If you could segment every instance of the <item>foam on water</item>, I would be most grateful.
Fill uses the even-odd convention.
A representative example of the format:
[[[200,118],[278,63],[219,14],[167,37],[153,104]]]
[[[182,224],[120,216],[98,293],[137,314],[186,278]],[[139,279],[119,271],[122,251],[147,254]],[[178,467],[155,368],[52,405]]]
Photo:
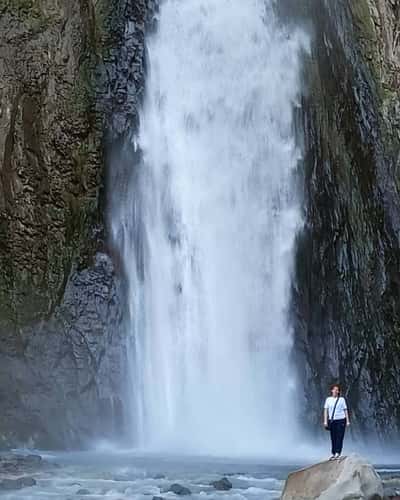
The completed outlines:
[[[148,500],[154,496],[161,496],[169,500],[177,499],[176,495],[167,491],[172,483],[178,483],[192,490],[191,500],[260,500],[270,500],[279,498],[285,480],[289,472],[307,465],[310,461],[301,461],[297,463],[273,464],[253,459],[237,460],[233,459],[166,456],[152,454],[142,455],[133,451],[103,452],[87,452],[45,453],[47,462],[59,464],[32,475],[38,483],[34,486],[15,491],[0,491],[0,498],[6,500],[69,500],[73,499]],[[210,483],[224,476],[228,477],[233,487],[230,491],[222,492],[214,490]],[[398,475],[399,464],[390,466],[387,461],[387,466],[380,466],[378,470],[384,476]],[[89,494],[77,494],[80,490],[87,490]]]
[[[168,491],[171,484],[178,483],[189,488],[192,493],[191,500],[220,500],[222,496],[227,500],[267,500],[278,496],[283,484],[283,480],[287,473],[285,468],[273,468],[269,470],[267,466],[260,464],[238,464],[219,462],[181,459],[171,459],[160,457],[142,457],[128,453],[119,454],[101,453],[68,453],[54,456],[53,460],[60,464],[60,468],[55,468],[35,474],[37,485],[13,492],[0,492],[0,497],[6,500],[48,500],[52,499],[65,500],[73,498],[98,499],[106,498],[110,500],[124,499],[147,500],[153,496],[161,496],[169,500],[176,499],[176,495]],[[228,475],[233,485],[232,491],[224,492],[217,491],[209,484],[213,481],[220,479],[222,475]],[[238,470],[247,472],[244,476]],[[84,489],[85,493],[79,494]]]

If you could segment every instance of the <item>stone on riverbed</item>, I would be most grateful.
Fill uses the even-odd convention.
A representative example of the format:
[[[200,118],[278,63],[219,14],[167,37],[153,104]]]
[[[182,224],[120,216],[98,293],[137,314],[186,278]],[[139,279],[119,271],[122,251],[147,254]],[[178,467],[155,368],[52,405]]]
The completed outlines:
[[[6,453],[4,454],[0,454],[0,473],[11,473],[15,472],[15,471],[19,473],[24,470],[30,470],[39,468],[43,465],[43,461],[41,455],[21,455],[10,453]]]
[[[19,490],[23,488],[35,486],[36,485],[36,481],[32,475],[47,470],[54,469],[58,465],[44,461],[40,455],[25,455],[8,452],[0,452],[0,491],[6,491]]]
[[[12,453],[0,453],[0,480],[11,475],[17,476],[19,477],[26,474],[30,474],[45,470],[54,468],[60,466],[42,459],[41,455],[23,455]]]
[[[168,491],[175,493],[177,495],[182,496],[191,495],[191,491],[187,488],[177,483],[175,483],[171,485]]]
[[[232,489],[232,483],[225,477],[224,477],[219,480],[215,481],[214,481],[210,483],[216,490],[223,491],[227,491],[231,489]]]
[[[87,489],[79,489],[76,493],[76,495],[80,495],[84,496],[86,495],[90,495],[90,491]]]
[[[36,485],[36,482],[34,478],[25,476],[25,477],[18,478],[14,479],[6,478],[1,481],[0,482],[0,491],[5,490],[18,490],[26,487],[30,487]]]
[[[361,457],[356,455],[353,455],[333,461],[328,461],[317,464],[302,470],[291,473],[287,479],[281,500],[380,500],[384,499],[383,485],[381,480],[371,464]]]
[[[39,455],[30,454],[25,456],[24,456],[19,459],[27,465],[36,466],[37,466],[41,465],[43,460],[42,461],[42,457]]]

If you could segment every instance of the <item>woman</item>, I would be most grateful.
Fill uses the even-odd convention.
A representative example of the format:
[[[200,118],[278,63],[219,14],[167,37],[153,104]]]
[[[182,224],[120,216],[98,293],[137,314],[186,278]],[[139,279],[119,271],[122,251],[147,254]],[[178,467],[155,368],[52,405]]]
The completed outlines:
[[[330,430],[331,441],[332,445],[332,455],[329,460],[332,460],[340,458],[343,446],[343,441],[346,427],[350,426],[350,421],[346,402],[345,398],[340,396],[341,389],[339,384],[335,384],[330,387],[331,396],[326,399],[324,407],[324,427]]]

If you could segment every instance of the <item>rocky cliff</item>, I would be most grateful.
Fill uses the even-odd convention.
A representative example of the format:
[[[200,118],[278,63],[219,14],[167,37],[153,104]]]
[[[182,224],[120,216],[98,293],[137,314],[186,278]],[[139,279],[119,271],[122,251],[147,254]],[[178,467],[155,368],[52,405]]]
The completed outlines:
[[[305,134],[305,228],[299,239],[294,297],[297,359],[308,402],[308,417],[315,423],[320,420],[320,406],[330,383],[339,380],[343,383],[357,429],[384,439],[400,430],[399,384],[400,372],[400,103],[399,77],[400,73],[400,6],[396,0],[372,0],[332,1],[309,0],[298,13],[310,22],[313,35],[312,54],[306,65],[305,77],[308,94],[304,101],[303,130]]]
[[[118,277],[108,253],[103,217],[104,196],[103,191],[108,151],[134,121],[142,85],[144,65],[144,36],[146,9],[151,2],[115,0],[106,1],[78,0],[4,0],[0,6],[0,376],[0,445],[33,443],[39,446],[78,446],[96,437],[122,433],[122,401],[125,372],[125,354],[120,330],[121,306],[118,296]]]

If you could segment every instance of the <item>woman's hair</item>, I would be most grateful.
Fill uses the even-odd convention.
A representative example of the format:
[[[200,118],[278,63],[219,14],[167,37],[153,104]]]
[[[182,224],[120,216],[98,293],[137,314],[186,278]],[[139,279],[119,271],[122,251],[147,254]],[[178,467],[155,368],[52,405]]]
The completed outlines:
[[[332,384],[330,387],[330,391],[332,391],[335,387],[338,388],[339,396],[341,393],[341,388],[340,384],[336,383]]]

